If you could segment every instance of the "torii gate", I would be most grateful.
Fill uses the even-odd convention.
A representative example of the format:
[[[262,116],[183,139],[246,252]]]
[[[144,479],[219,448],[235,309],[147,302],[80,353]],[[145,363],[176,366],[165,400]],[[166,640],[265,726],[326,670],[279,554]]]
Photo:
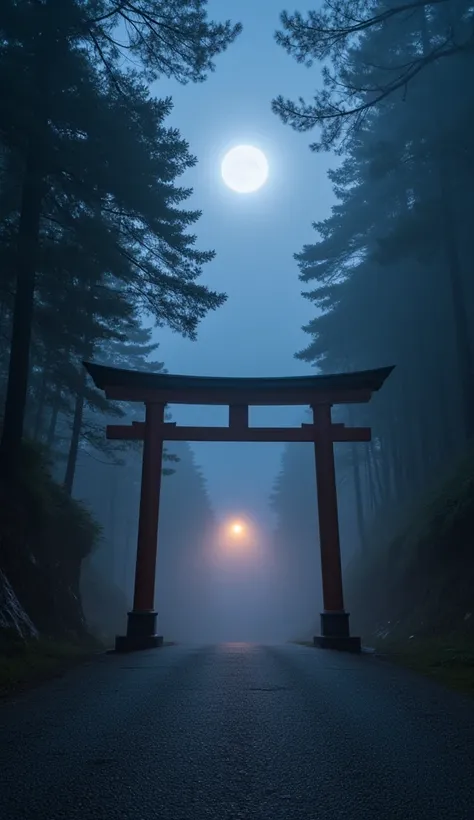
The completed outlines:
[[[116,651],[127,651],[161,646],[163,638],[156,633],[157,615],[154,598],[163,445],[165,441],[288,442],[313,442],[315,449],[320,545],[324,610],[321,614],[321,635],[314,637],[314,645],[325,648],[361,651],[360,637],[349,636],[349,615],[344,608],[333,442],[371,441],[371,428],[351,428],[331,422],[332,405],[365,403],[379,390],[394,368],[389,367],[367,371],[317,376],[280,378],[219,378],[161,374],[107,367],[91,362],[83,362],[98,389],[104,390],[107,399],[145,403],[145,420],[127,425],[108,425],[106,431],[107,439],[144,441],[133,611],[128,613],[127,635],[116,637]],[[229,409],[229,427],[180,426],[163,421],[166,404],[228,405]],[[313,423],[294,428],[250,427],[248,421],[249,406],[272,406],[309,405],[313,413]]]

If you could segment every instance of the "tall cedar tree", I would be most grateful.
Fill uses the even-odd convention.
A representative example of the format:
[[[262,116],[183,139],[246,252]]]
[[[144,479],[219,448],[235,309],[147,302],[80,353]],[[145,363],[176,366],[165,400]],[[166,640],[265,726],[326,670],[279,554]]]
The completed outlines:
[[[316,93],[311,103],[301,98],[297,102],[278,96],[272,103],[273,111],[298,131],[305,132],[319,126],[321,130],[320,140],[311,145],[312,150],[328,150],[343,147],[347,138],[361,127],[372,109],[390,98],[406,99],[411,82],[428,67],[442,62],[456,55],[473,53],[474,47],[474,13],[471,0],[406,0],[406,2],[373,0],[323,0],[321,10],[281,14],[282,29],[275,33],[276,42],[300,63],[312,68],[315,61],[324,63],[322,70],[323,88]],[[421,13],[430,21],[434,18],[437,24],[436,38],[424,49],[421,44],[410,53],[404,52],[398,60],[387,59],[387,54],[374,49],[366,55],[365,71],[355,81],[350,60],[362,43],[369,41],[373,34],[383,32],[394,49],[403,40],[406,26]]]
[[[64,228],[82,236],[104,220],[104,208],[117,259],[128,264],[130,273],[126,292],[136,307],[144,306],[156,320],[192,337],[200,317],[223,302],[224,297],[196,284],[202,264],[212,258],[212,253],[200,253],[192,248],[195,238],[185,231],[199,216],[199,212],[184,212],[177,207],[191,192],[173,186],[174,178],[195,161],[175,131],[165,131],[161,121],[169,112],[172,102],[151,100],[143,81],[166,73],[182,82],[203,80],[213,65],[213,58],[236,37],[241,27],[206,22],[206,2],[139,2],[135,4],[98,2],[6,0],[0,11],[0,83],[5,91],[0,117],[0,139],[21,171],[21,186],[15,252],[12,257],[14,296],[9,369],[2,440],[3,465],[12,471],[17,460],[25,415],[35,291],[44,220],[56,220]],[[119,64],[124,51],[135,55],[135,74],[120,72]]]
[[[472,73],[474,53],[464,46],[443,59],[427,61],[409,83],[404,95],[396,90],[366,107],[363,120],[332,136],[321,117],[312,124],[322,126],[323,138],[316,148],[336,146],[344,159],[330,175],[337,201],[329,217],[314,225],[318,239],[296,255],[302,282],[309,288],[305,295],[316,308],[316,315],[304,328],[310,337],[309,345],[296,356],[326,372],[368,368],[394,363],[398,366],[381,392],[367,406],[357,407],[341,421],[372,425],[373,442],[344,460],[337,451],[338,477],[351,470],[351,502],[363,545],[368,537],[388,538],[412,510],[413,504],[446,466],[463,451],[474,426],[473,398],[474,376],[472,364],[474,300],[472,244],[474,201],[471,182],[474,157],[471,135],[474,124],[474,99],[465,78]],[[415,3],[407,14],[397,2],[389,4],[394,12],[384,26],[371,25],[344,54],[345,77],[358,100],[363,100],[369,83],[381,89],[386,72],[431,54],[436,45],[445,42],[448,16],[457,8],[459,25],[468,26],[468,4],[440,3]],[[285,503],[297,514],[295,503],[280,481],[277,498],[280,516],[289,520]],[[304,479],[304,463],[300,460],[300,480]],[[284,464],[286,485],[292,479]]]

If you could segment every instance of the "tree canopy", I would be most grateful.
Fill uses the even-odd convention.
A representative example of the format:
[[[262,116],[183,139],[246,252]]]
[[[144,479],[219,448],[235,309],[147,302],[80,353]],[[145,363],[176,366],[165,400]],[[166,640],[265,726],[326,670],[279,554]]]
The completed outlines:
[[[320,11],[282,16],[284,31],[277,39],[297,60],[310,61],[323,84],[313,103],[287,108],[281,99],[274,110],[298,131],[315,128],[320,133],[315,150],[336,148],[341,158],[329,174],[336,201],[328,218],[314,224],[315,239],[295,254],[304,296],[312,307],[312,315],[304,327],[308,344],[295,355],[324,373],[395,365],[395,370],[378,396],[340,419],[373,427],[373,442],[336,451],[340,481],[351,476],[341,499],[343,520],[359,520],[357,542],[362,546],[381,532],[386,539],[421,492],[457,457],[474,434],[474,282],[471,244],[474,198],[471,184],[474,150],[470,136],[474,122],[474,98],[465,78],[473,73],[474,52],[472,48],[473,5],[466,2],[323,3]],[[287,490],[294,468],[278,490],[280,516],[288,517],[288,504],[296,510]],[[355,538],[345,546],[346,556],[354,548]]]
[[[414,80],[432,66],[439,66],[448,58],[465,56],[468,60],[474,48],[474,14],[471,0],[337,0],[323,0],[319,11],[281,13],[281,29],[275,33],[276,42],[292,57],[309,68],[316,62],[321,64],[322,88],[317,90],[312,101],[308,102],[301,98],[296,102],[279,96],[273,100],[273,110],[286,123],[302,133],[319,126],[321,138],[310,146],[314,150],[342,149],[348,138],[368,121],[375,107],[408,100]]]
[[[3,90],[0,111],[0,257],[3,263],[0,296],[6,346],[2,351],[5,406],[1,452],[3,467],[13,473],[30,398],[41,396],[50,408],[51,429],[56,428],[57,414],[75,405],[81,423],[77,399],[86,387],[77,362],[96,354],[111,340],[123,341],[138,321],[149,321],[195,340],[199,322],[227,298],[199,281],[204,267],[214,258],[213,250],[199,250],[193,228],[201,214],[184,206],[192,191],[178,184],[179,177],[197,162],[184,138],[169,122],[173,100],[153,97],[147,84],[163,75],[181,82],[201,82],[214,67],[216,58],[240,33],[240,24],[208,20],[206,0],[139,0],[133,3],[96,0],[6,0],[0,10],[0,84]],[[41,426],[37,413],[35,427]]]

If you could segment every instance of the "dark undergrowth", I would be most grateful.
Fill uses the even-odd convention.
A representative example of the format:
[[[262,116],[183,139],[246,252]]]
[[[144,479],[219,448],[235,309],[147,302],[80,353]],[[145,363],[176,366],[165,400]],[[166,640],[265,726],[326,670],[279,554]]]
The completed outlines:
[[[21,469],[15,481],[7,481],[0,475],[0,568],[10,583],[21,605],[39,632],[57,637],[76,639],[81,636],[86,637],[87,629],[81,602],[80,581],[82,563],[98,545],[100,538],[100,528],[84,505],[68,496],[63,487],[51,477],[46,454],[34,444],[23,442]],[[0,624],[6,619],[0,617]]]
[[[365,644],[376,648],[378,653],[465,693],[474,694],[474,450],[470,451],[441,484],[425,497],[413,512],[409,521],[393,539],[375,538],[364,555],[356,557],[346,570],[345,584],[347,607],[350,611],[353,634],[360,634]]]
[[[375,642],[378,655],[422,674],[456,691],[474,697],[474,646],[471,638],[463,638],[456,634],[451,637],[447,636],[414,638],[408,641],[391,641]]]
[[[56,675],[103,649],[102,643],[91,635],[83,612],[80,585],[82,563],[99,544],[100,529],[86,508],[67,494],[62,486],[52,478],[46,453],[33,443],[23,442],[20,470],[14,481],[0,475],[0,694],[9,694]]]
[[[104,646],[93,637],[84,637],[80,639],[61,639],[41,636],[36,639],[22,640],[11,630],[2,630],[0,642],[0,697],[9,697],[56,677],[61,676],[70,669],[96,656],[105,650]]]

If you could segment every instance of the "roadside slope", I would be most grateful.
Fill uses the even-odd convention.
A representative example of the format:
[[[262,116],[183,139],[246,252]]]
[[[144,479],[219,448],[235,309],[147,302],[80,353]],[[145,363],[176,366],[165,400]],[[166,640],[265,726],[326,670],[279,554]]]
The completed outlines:
[[[408,664],[474,694],[474,452],[470,451],[453,470],[444,482],[418,505],[409,522],[394,539],[374,542],[364,556],[356,556],[347,569],[345,582],[347,606],[351,613],[352,630],[363,635],[364,642]]]

